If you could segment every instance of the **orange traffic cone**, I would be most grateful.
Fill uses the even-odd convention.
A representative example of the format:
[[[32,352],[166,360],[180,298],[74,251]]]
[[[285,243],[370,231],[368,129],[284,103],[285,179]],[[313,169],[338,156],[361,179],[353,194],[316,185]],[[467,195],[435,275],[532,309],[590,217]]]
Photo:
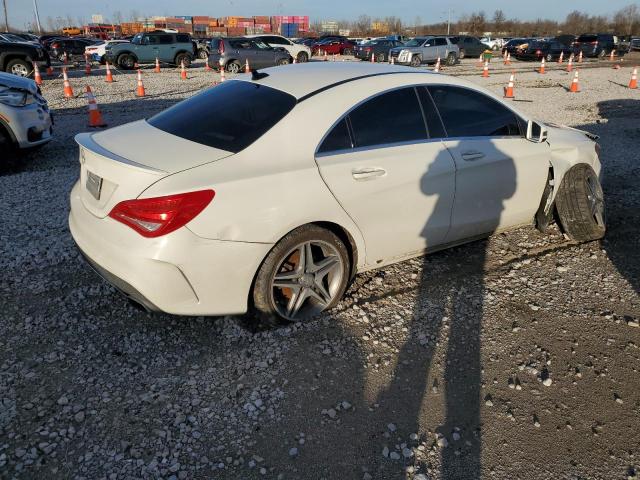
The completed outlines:
[[[186,80],[187,78],[187,73],[185,68],[184,61],[181,61],[181,71],[180,76],[182,80]]]
[[[158,57],[156,57],[155,62],[155,67],[154,72],[156,73],[160,73],[161,69],[160,70],[160,65]]]
[[[34,73],[34,77],[35,83],[39,86],[41,86],[43,82],[40,73],[39,68],[36,62],[33,62]]]
[[[616,51],[617,50],[613,49],[610,54],[610,61],[615,61]]]
[[[245,61],[245,73],[247,73],[247,74],[251,72],[248,60],[247,58]]]
[[[438,57],[434,68],[434,72],[438,73],[440,71],[441,61],[440,57]]]
[[[67,67],[63,67],[63,87],[64,97],[67,98],[71,98],[74,96],[73,91],[68,78],[66,68]]]
[[[223,65],[220,69],[220,81],[221,83],[225,81],[226,80],[225,75],[225,69]]]
[[[113,81],[113,76],[110,67],[109,62],[106,62],[106,76],[105,81],[108,83],[112,83]]]
[[[208,60],[206,60],[205,63],[205,71],[210,71],[212,70],[208,62]]]
[[[481,67],[483,64],[483,57],[482,53],[481,53],[478,58],[477,66]]]
[[[561,53],[558,59],[558,64],[562,64],[564,60],[563,56],[564,52],[562,50]]]
[[[489,69],[488,62],[489,61],[485,60],[483,69],[482,76],[484,78],[488,78],[489,76]]]
[[[332,61],[335,62],[336,60],[336,54],[332,54]]]
[[[515,72],[511,72],[513,73],[510,76],[509,81],[507,86],[504,90],[504,98],[515,98],[514,93],[514,86]]]
[[[65,65],[68,64],[68,53],[66,52],[64,52],[64,55],[63,62]]]
[[[370,62],[373,63],[377,62],[376,61],[375,58],[375,54],[372,50],[371,55]]]
[[[293,57],[293,59],[292,63],[295,64],[297,63],[296,57]]]
[[[566,71],[568,72],[572,72],[573,68],[573,61],[574,57],[572,53],[569,58]]]
[[[89,61],[88,55],[85,55],[85,75],[89,76],[90,74],[91,76],[91,65]]]
[[[46,70],[46,75],[48,76],[52,76],[54,75],[54,71],[52,66],[50,65],[49,65]]]
[[[638,72],[637,74],[638,66],[634,67],[634,68],[632,72],[631,79],[629,84],[629,88],[632,89],[637,89],[638,87]]]
[[[583,61],[583,55],[582,51],[580,51],[578,57],[578,63],[582,63]]]
[[[510,52],[505,52],[504,59],[504,60],[503,64],[506,66],[511,65],[511,61]]]
[[[541,74],[545,74],[545,58],[543,57],[541,61],[541,63],[540,67],[538,71]]]
[[[88,127],[103,127],[107,125],[103,120],[96,101],[95,97],[92,92],[90,87],[88,85],[86,88],[86,96],[88,101],[89,119]]]
[[[137,75],[137,85],[136,96],[140,97],[144,97],[146,94],[145,89],[143,83],[141,70],[139,69],[138,68]]]
[[[326,49],[324,52],[324,61],[327,61],[328,57]]]
[[[570,88],[570,92],[575,93],[576,93],[580,92],[579,79],[579,70],[576,70]]]
[[[394,65],[395,64],[395,60],[393,56],[391,56],[391,60],[390,61],[391,65]]]

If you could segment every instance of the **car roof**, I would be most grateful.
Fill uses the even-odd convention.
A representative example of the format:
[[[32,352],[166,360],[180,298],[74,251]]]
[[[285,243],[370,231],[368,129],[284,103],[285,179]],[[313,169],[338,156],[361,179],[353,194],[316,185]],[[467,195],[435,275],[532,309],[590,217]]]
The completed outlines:
[[[269,75],[255,82],[283,91],[299,99],[336,85],[359,79],[378,75],[397,74],[407,74],[422,75],[421,81],[427,83],[437,76],[430,72],[409,67],[365,62],[307,62],[263,69],[259,70]],[[238,80],[251,81],[251,76],[239,76]]]

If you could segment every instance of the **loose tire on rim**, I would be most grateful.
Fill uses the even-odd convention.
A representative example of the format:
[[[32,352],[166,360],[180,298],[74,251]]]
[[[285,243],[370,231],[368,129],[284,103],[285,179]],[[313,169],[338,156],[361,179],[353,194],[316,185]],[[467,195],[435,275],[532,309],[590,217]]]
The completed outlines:
[[[569,237],[577,241],[588,241],[602,238],[606,230],[606,221],[604,199],[602,189],[598,177],[590,166],[585,164],[580,164],[571,168],[564,176],[555,200],[556,207],[562,228]]]
[[[271,323],[279,320],[292,321],[305,320],[335,306],[343,295],[348,283],[350,268],[349,256],[345,244],[332,232],[316,225],[305,225],[289,233],[277,243],[264,260],[256,276],[252,293],[254,313],[260,321]]]

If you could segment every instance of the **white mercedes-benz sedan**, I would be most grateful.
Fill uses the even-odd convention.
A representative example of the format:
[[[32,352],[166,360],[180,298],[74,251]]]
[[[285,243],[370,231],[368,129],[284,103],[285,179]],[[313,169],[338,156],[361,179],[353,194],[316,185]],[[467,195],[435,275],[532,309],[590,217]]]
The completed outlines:
[[[355,274],[529,223],[544,230],[556,213],[563,233],[580,242],[604,236],[605,221],[597,138],[585,132],[533,120],[501,99],[463,79],[387,65],[340,62],[315,62],[268,69],[242,76],[206,90],[150,118],[100,132],[78,134],[80,177],[71,193],[70,230],[83,255],[96,271],[131,299],[150,310],[186,315],[240,314],[251,310],[261,319],[303,320],[337,304]]]

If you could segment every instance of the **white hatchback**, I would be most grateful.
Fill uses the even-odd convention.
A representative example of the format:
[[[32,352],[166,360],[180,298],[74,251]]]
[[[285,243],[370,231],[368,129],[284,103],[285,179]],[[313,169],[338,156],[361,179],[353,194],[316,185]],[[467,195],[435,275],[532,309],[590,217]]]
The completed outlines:
[[[311,49],[306,45],[294,43],[288,39],[279,35],[269,34],[261,34],[259,35],[247,35],[244,37],[262,40],[265,43],[274,48],[283,48],[288,51],[290,56],[298,63],[304,63],[308,61],[311,56]]]
[[[598,147],[592,136],[582,131],[539,123],[478,86],[458,78],[389,65],[343,62],[317,62],[266,69],[217,85],[150,118],[100,132],[79,134],[76,139],[80,147],[80,178],[71,193],[70,230],[78,246],[94,269],[128,296],[149,309],[188,315],[239,314],[251,309],[261,318],[305,319],[337,304],[354,274],[525,224],[534,224],[543,231],[556,211],[566,234],[579,241],[603,237],[605,225]]]

